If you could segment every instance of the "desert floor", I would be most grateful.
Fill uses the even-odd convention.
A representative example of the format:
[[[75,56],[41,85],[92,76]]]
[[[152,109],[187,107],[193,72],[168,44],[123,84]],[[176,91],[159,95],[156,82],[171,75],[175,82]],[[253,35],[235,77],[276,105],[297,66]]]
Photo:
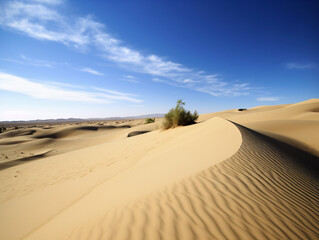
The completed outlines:
[[[68,123],[46,123],[33,125],[9,126],[0,136],[0,239],[8,240],[23,239],[121,239],[169,239],[319,239],[319,98],[293,104],[255,107],[242,111],[236,109],[201,115],[197,124],[166,130],[161,129],[163,119],[156,119],[155,123],[144,124],[145,119]],[[128,137],[131,132],[136,132],[136,136]]]

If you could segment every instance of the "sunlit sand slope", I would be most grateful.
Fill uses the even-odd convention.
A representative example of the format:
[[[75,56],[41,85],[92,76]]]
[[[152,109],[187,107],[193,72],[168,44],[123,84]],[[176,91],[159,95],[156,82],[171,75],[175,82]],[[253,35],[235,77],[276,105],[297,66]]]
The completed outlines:
[[[233,121],[263,134],[287,143],[319,157],[319,134],[315,134],[319,131],[319,99],[311,99],[309,100],[293,104],[266,106],[260,106],[248,109],[243,111],[239,111],[236,109],[213,113],[203,114],[199,116],[199,121],[203,121],[211,118],[217,116]]]
[[[63,238],[68,239],[190,239],[319,239],[319,200],[318,159],[292,147],[238,125],[236,125],[242,134],[242,143],[240,149],[231,157],[221,162],[215,164],[212,158],[212,165],[188,177],[187,173],[181,181],[170,181],[164,180],[165,186],[156,187],[148,193],[137,198],[132,198],[108,209],[103,206],[103,201],[95,201],[99,204],[100,213],[95,216],[82,214],[77,214],[81,206],[91,208],[85,201],[61,217],[67,222],[72,214],[86,219],[73,225],[66,230]],[[30,235],[28,239],[37,239],[50,238],[61,219],[53,220]],[[146,182],[129,179],[143,187]],[[183,171],[183,164],[177,169],[180,175]],[[121,184],[117,187],[129,186],[134,189],[134,185]],[[152,177],[144,178],[143,180],[153,182]],[[144,165],[145,172],[150,170]],[[132,193],[132,188],[126,190]],[[198,158],[194,162],[202,160]]]
[[[78,150],[44,158],[39,161],[34,161],[5,169],[1,171],[0,180],[0,239],[63,239],[79,226],[87,225],[115,209],[120,208],[127,204],[138,201],[143,198],[168,187],[204,170],[232,156],[240,147],[242,140],[240,132],[232,123],[220,118],[215,118],[199,124],[163,131],[155,131],[141,135],[128,138],[126,136]],[[158,215],[153,215],[149,217],[156,219]]]

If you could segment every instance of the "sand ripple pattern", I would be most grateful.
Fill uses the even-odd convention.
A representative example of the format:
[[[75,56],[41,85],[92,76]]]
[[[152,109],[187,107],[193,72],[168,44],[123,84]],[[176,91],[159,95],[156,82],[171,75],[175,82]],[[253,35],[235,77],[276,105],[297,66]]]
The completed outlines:
[[[238,152],[230,158],[174,185],[158,191],[144,198],[108,212],[103,219],[97,219],[89,224],[74,230],[68,239],[155,239],[247,239],[319,239],[319,182],[316,174],[311,173],[298,163],[299,161],[319,160],[294,148],[264,136],[238,125],[243,137],[243,143]]]

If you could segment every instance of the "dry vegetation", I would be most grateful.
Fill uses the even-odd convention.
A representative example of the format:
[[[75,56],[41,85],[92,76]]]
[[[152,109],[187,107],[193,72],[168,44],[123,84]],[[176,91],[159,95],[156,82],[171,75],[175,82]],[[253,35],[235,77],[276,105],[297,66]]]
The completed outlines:
[[[191,112],[184,109],[185,102],[184,101],[183,103],[181,99],[177,101],[177,104],[175,108],[170,109],[168,113],[165,116],[163,127],[165,129],[173,128],[179,126],[184,126],[194,124],[196,120],[197,120],[199,116],[197,112],[191,113]]]

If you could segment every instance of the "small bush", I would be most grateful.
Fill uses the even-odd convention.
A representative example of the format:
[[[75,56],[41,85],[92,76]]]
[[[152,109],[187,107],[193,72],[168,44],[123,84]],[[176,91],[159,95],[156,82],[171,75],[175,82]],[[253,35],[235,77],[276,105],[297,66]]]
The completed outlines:
[[[145,124],[147,124],[155,122],[155,118],[148,118],[145,120]]]
[[[165,115],[165,119],[163,124],[163,128],[166,129],[172,128],[178,126],[184,126],[194,124],[196,120],[197,120],[199,116],[197,112],[191,113],[191,112],[184,109],[183,105],[185,105],[185,104],[181,99],[177,101],[177,104],[175,108],[170,109],[168,113],[166,114]]]

